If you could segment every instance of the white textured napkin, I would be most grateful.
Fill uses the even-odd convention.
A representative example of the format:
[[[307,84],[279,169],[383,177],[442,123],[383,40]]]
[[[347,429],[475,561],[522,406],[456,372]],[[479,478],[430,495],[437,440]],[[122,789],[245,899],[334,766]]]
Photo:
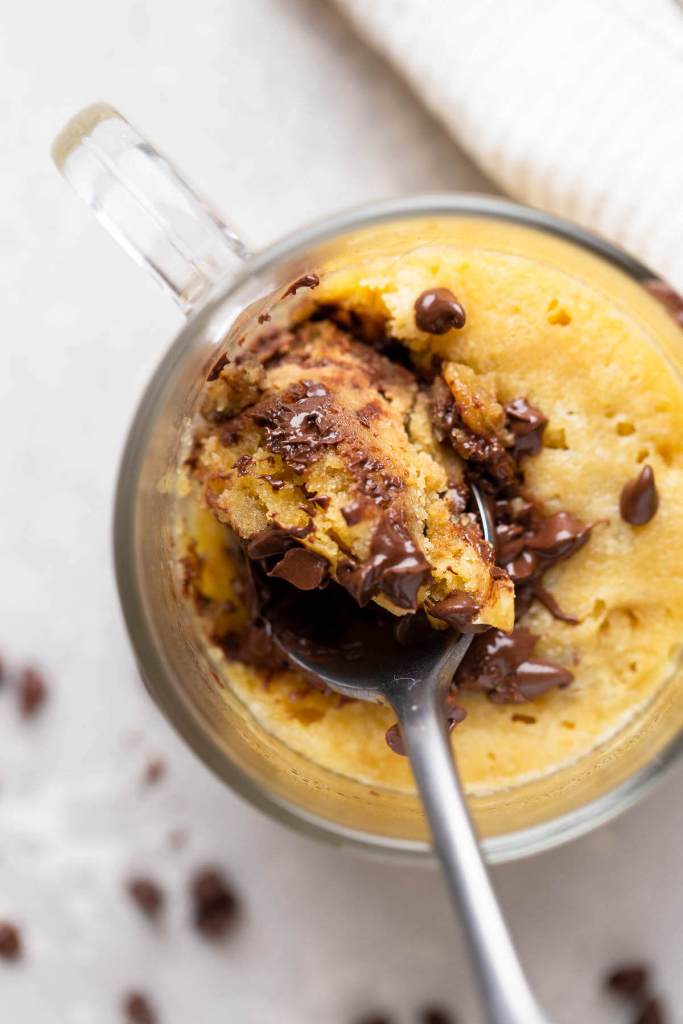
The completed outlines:
[[[490,177],[513,196],[532,205],[569,217],[624,246],[683,291],[683,7],[680,0],[335,0],[359,30],[408,79],[419,96]]]

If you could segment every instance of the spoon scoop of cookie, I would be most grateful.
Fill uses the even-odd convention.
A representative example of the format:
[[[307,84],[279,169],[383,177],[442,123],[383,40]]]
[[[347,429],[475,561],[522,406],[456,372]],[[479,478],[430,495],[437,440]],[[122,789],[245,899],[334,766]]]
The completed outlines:
[[[356,616],[344,617],[332,612],[321,621],[329,628],[302,637],[300,624],[279,614],[272,633],[286,650],[289,661],[343,696],[389,704],[396,713],[405,750],[408,755],[434,841],[454,901],[465,926],[489,1024],[549,1024],[536,1003],[521,968],[489,878],[461,788],[448,736],[447,695],[452,678],[474,637],[449,630],[417,629],[414,635],[402,636],[400,631],[384,629],[361,612]],[[493,541],[493,525],[479,490],[471,487],[486,541]]]

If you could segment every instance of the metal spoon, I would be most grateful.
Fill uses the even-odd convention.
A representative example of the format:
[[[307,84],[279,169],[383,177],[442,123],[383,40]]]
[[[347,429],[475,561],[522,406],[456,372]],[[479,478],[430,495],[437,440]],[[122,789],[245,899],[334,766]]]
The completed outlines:
[[[361,657],[350,660],[340,653],[321,660],[288,649],[289,660],[303,670],[317,675],[333,690],[346,697],[389,704],[395,710],[418,789],[453,900],[463,921],[489,1024],[549,1024],[549,1019],[537,1004],[524,975],[485,866],[460,783],[448,735],[445,702],[450,683],[473,638],[435,629],[433,640],[412,648],[397,645],[395,653],[365,651]],[[492,542],[494,534],[493,525],[480,492],[472,487],[485,538]]]

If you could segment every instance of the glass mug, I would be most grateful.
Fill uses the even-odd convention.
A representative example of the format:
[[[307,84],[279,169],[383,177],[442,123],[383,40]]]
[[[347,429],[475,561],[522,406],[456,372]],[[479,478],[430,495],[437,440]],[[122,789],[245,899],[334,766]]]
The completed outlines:
[[[128,437],[119,474],[115,513],[115,564],[122,607],[143,679],[155,701],[202,760],[231,787],[273,817],[308,834],[338,845],[406,857],[430,858],[427,829],[416,797],[337,775],[294,752],[260,726],[238,697],[218,680],[205,639],[176,583],[174,537],[177,509],[176,474],[207,373],[222,353],[231,351],[236,339],[294,279],[309,271],[324,272],[380,256],[401,255],[417,245],[458,243],[528,254],[586,277],[612,295],[656,338],[672,364],[683,373],[680,328],[643,285],[655,277],[647,268],[601,239],[569,223],[504,200],[472,194],[435,195],[380,203],[333,217],[297,232],[254,256],[143,138],[113,108],[98,104],[76,115],[54,142],[54,162],[119,242],[156,277],[186,315],[186,323],[159,365],[143,397]],[[683,688],[675,671],[649,704],[617,734],[584,758],[543,778],[469,800],[488,861],[497,863],[547,849],[591,830],[637,801],[683,750]]]

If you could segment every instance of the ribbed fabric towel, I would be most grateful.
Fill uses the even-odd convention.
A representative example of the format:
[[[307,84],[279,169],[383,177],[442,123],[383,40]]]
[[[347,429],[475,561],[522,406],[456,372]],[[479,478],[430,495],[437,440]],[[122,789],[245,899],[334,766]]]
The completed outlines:
[[[627,248],[683,292],[683,0],[335,0],[361,34],[409,80],[418,95],[489,176],[514,198],[577,221]]]

